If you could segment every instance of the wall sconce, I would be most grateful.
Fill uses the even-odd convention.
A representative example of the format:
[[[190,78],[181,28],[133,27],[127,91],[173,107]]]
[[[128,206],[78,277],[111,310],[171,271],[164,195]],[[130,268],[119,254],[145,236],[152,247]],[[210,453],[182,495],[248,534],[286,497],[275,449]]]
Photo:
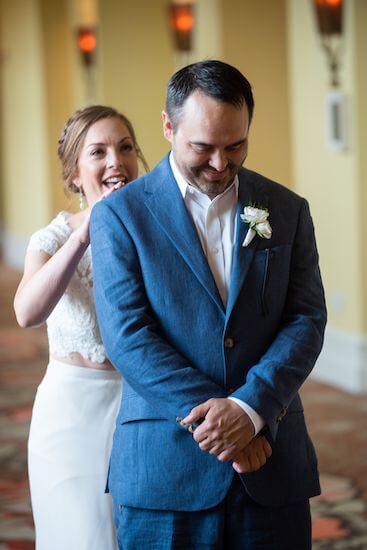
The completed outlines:
[[[331,76],[331,86],[336,88],[339,84],[340,50],[343,28],[343,0],[313,0],[313,2],[316,13],[318,28],[321,38],[321,44],[327,56],[327,60]]]
[[[88,68],[92,65],[95,59],[95,53],[97,45],[96,33],[94,29],[90,27],[79,27],[77,32],[78,44],[78,48],[82,56],[83,64]]]
[[[347,133],[347,99],[345,94],[337,90],[327,92],[325,100],[325,104],[326,140],[327,146],[330,152],[340,152],[346,150],[348,146]]]
[[[183,52],[187,52],[191,50],[192,46],[192,31],[195,22],[194,15],[194,8],[192,3],[186,2],[188,3],[172,3],[169,7],[169,14],[170,26],[172,30],[175,46],[178,51]]]

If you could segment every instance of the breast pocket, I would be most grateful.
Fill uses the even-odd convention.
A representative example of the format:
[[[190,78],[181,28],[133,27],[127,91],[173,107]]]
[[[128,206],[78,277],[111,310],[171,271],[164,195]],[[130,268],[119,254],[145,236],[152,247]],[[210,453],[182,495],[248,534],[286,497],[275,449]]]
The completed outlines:
[[[276,309],[282,308],[286,298],[288,286],[290,269],[291,249],[291,245],[282,245],[257,251],[254,260],[254,273],[257,280],[256,284],[258,296],[258,301],[263,316],[267,316]]]

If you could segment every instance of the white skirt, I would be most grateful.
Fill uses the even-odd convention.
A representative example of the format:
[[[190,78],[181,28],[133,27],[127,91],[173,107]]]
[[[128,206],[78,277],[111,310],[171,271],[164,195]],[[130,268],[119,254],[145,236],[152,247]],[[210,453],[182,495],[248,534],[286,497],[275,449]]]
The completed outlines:
[[[37,550],[117,550],[117,545],[112,510],[112,499],[105,491],[112,438],[121,397],[121,379],[119,373],[113,370],[101,370],[75,366],[51,359],[44,377],[38,388],[33,409],[28,447],[28,461],[31,499],[35,526]]]

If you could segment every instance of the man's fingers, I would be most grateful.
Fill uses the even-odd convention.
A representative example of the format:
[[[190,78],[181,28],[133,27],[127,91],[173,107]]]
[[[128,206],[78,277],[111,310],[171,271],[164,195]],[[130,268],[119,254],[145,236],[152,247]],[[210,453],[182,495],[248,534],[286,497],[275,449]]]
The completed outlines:
[[[218,456],[224,449],[222,445],[214,445],[208,443],[207,445],[199,444],[199,448],[200,446],[201,450],[206,451],[213,455],[214,456]],[[206,448],[203,447],[205,446]]]
[[[243,461],[245,462],[233,463],[233,466],[237,473],[244,474],[253,472],[254,470],[250,464],[249,461]]]
[[[264,453],[265,457],[268,458],[272,455],[272,449],[267,439],[263,436],[259,436],[253,440],[257,442],[257,449],[263,453]]]
[[[219,443],[214,439],[207,437],[203,436],[202,440],[197,441],[201,450],[206,451],[215,456],[221,461],[231,461],[235,459],[238,455],[241,449],[239,449],[237,444],[228,443],[224,442]],[[197,437],[196,430],[194,433],[194,439],[198,438]]]
[[[264,451],[266,455],[267,459],[268,458],[272,455],[272,449],[269,443],[266,439],[267,438],[262,438],[265,440],[264,447]]]
[[[195,429],[193,436],[196,442],[202,444],[201,448],[204,450],[208,450],[214,447],[220,446],[224,449],[227,446],[225,441],[218,441],[218,433],[207,428],[207,424],[205,420],[202,424]]]
[[[237,473],[248,473],[253,470],[251,470],[250,464],[247,458],[244,458],[240,460],[232,463],[232,466]]]
[[[233,468],[239,473],[250,473],[258,470],[266,462],[262,463],[261,463],[256,456],[250,456],[252,457],[248,457],[240,459],[232,464]]]
[[[205,417],[210,407],[209,408],[208,402],[205,402],[193,408],[189,414],[189,415],[184,418],[183,421],[186,424],[192,424],[196,422]]]
[[[238,456],[239,452],[239,450],[237,446],[236,445],[232,445],[227,448],[223,450],[220,454],[217,455],[218,460],[223,461],[231,461],[235,460],[236,456]]]
[[[210,448],[209,453],[215,456],[221,461],[227,461],[234,460],[234,458],[238,455],[238,451],[235,446],[231,445],[230,447],[226,448],[222,445],[217,445]]]
[[[234,457],[232,465],[236,472],[241,473],[248,473],[257,471],[265,464],[272,453],[272,449],[269,443],[265,437],[261,436],[253,439],[249,445],[240,453]]]
[[[196,433],[197,430],[194,431],[193,437],[198,444],[201,450],[204,451],[209,451],[213,445],[209,442],[207,437],[204,434],[200,439]]]

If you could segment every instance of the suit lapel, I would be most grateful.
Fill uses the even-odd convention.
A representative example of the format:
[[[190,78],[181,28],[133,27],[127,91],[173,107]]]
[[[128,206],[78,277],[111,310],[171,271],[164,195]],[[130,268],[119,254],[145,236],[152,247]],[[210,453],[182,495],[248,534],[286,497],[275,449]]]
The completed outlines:
[[[199,281],[220,309],[224,312],[224,307],[199,239],[195,226],[188,212],[181,194],[173,175],[172,175],[167,156],[154,170],[150,175],[155,177],[150,179],[146,189],[146,198],[145,203],[151,214],[185,261]]]
[[[231,279],[228,299],[226,313],[227,320],[228,319],[237,300],[240,291],[244,284],[260,241],[259,237],[255,236],[251,242],[247,247],[243,247],[242,245],[250,225],[245,223],[240,217],[245,207],[251,203],[255,203],[267,208],[268,198],[262,190],[262,185],[257,185],[251,180],[249,171],[242,169],[239,174],[239,185],[238,200],[236,218],[236,236],[233,254]]]

